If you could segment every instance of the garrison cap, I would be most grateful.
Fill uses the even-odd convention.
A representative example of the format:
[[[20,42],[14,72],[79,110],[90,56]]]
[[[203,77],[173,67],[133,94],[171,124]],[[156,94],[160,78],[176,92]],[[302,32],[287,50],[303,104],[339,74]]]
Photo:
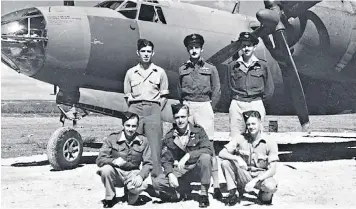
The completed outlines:
[[[183,42],[184,42],[185,47],[187,47],[191,44],[196,43],[201,45],[199,46],[203,46],[204,44],[204,40],[203,36],[202,36],[199,34],[193,34],[186,36]]]
[[[139,120],[139,116],[137,114],[127,111],[125,112],[123,112],[122,115],[122,124],[123,124],[128,120],[132,118],[136,118],[135,117]]]
[[[144,39],[139,39],[137,42],[137,49],[139,50],[144,47],[149,46],[153,47],[151,48],[154,49],[154,45],[150,40]]]
[[[189,109],[187,105],[180,103],[175,103],[177,104],[172,104],[171,106],[173,115],[177,114],[181,109],[187,109],[189,114]]]
[[[243,32],[241,33],[240,33],[238,41],[246,41],[250,42],[254,45],[257,45],[259,42],[258,38],[254,35],[249,32]]]
[[[244,120],[245,122],[251,117],[255,117],[261,120],[261,116],[259,112],[254,110],[250,110],[252,111],[247,111],[242,113],[243,115]]]

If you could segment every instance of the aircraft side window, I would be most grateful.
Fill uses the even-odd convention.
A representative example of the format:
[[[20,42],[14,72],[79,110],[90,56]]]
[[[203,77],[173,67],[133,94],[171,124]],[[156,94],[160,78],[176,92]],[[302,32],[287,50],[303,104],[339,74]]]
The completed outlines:
[[[137,3],[131,1],[127,1],[124,5],[121,6],[118,12],[119,12],[126,17],[131,19],[135,19],[137,14]]]
[[[161,7],[149,5],[143,4],[141,4],[141,7],[138,20],[153,22],[166,24],[166,21],[163,14]]]

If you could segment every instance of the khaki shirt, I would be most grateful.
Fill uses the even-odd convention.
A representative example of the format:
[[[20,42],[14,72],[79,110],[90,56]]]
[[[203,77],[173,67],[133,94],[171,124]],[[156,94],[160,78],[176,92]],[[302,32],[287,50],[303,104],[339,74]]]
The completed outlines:
[[[189,141],[190,133],[190,127],[189,124],[184,134],[183,135],[179,135],[178,129],[177,131],[175,128],[173,135],[175,137],[180,140],[177,140],[175,141],[178,146],[183,150],[186,150],[186,147]]]
[[[196,102],[201,102],[212,101],[213,109],[219,101],[221,95],[220,84],[220,80],[218,72],[215,66],[201,60],[198,63],[194,64],[189,60],[179,68],[179,77],[178,90],[180,94],[181,100],[191,101]]]
[[[233,62],[228,66],[229,74],[229,84],[232,91],[233,100],[234,99],[241,101],[245,101],[249,102],[255,99],[266,99],[270,98],[273,94],[274,90],[274,84],[272,76],[266,62],[257,58],[258,57],[252,56],[252,61],[249,65],[243,61],[242,57]]]
[[[274,162],[279,161],[278,152],[278,146],[275,140],[271,139],[266,140],[265,136],[263,133],[260,138],[252,142],[248,136],[240,135],[233,138],[229,143],[225,145],[225,147],[229,153],[241,156],[247,164],[251,170],[267,170],[270,163]]]
[[[165,71],[160,67],[152,63],[147,70],[143,69],[141,65],[139,64],[129,69],[126,74],[124,81],[124,90],[125,96],[129,102],[138,101],[148,101],[160,103],[161,96],[169,94],[168,85],[168,78]]]

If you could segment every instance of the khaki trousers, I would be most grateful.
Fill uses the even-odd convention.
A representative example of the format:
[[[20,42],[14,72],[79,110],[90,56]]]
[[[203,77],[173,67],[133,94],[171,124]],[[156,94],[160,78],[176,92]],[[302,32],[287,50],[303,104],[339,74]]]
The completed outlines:
[[[212,163],[211,159],[212,157],[208,154],[201,154],[196,164],[184,166],[186,167],[182,170],[180,170],[176,167],[173,168],[173,174],[178,178],[179,184],[179,188],[174,188],[170,186],[168,176],[164,174],[159,175],[157,178],[152,178],[152,185],[157,191],[164,192],[168,194],[173,194],[177,191],[181,192],[190,190],[190,183],[195,180],[200,180],[201,184],[205,185],[209,185],[210,183],[212,167]]]
[[[189,119],[192,124],[198,124],[203,127],[209,138],[212,144],[211,146],[214,154],[212,160],[212,175],[214,184],[214,188],[219,188],[218,168],[220,167],[219,163],[215,154],[214,144],[213,139],[214,141],[214,114],[212,106],[210,101],[204,102],[183,101],[183,104],[187,105],[189,108],[190,114]]]
[[[144,134],[148,139],[151,151],[151,156],[153,164],[153,167],[151,175],[153,176],[157,176],[162,173],[161,162],[161,156],[160,158],[162,146],[163,130],[161,118],[161,108],[158,103],[142,101],[143,102],[138,102],[130,104],[128,111],[135,113],[139,116],[140,120],[138,129],[137,130],[140,134]]]
[[[242,113],[248,111],[254,110],[259,112],[261,116],[261,120],[263,121],[266,114],[265,108],[262,100],[261,99],[250,101],[252,102],[247,102],[235,100],[233,99],[231,102],[229,110],[230,133],[230,136],[233,137],[241,134],[245,132],[246,129],[246,125]]]
[[[225,176],[228,190],[236,189],[236,187],[239,192],[243,191],[247,183],[251,181],[253,177],[255,177],[262,174],[264,171],[257,173],[252,173],[239,167],[239,165],[234,161],[227,160],[223,160],[221,163],[224,176]],[[274,193],[277,191],[278,185],[275,179],[271,177],[270,177],[261,182],[258,182],[255,188],[268,193]]]
[[[210,140],[214,140],[214,113],[210,101],[204,102],[183,101],[183,104],[187,105],[189,108],[190,114],[189,119],[192,124],[198,124],[203,127],[208,136]]]
[[[147,189],[148,185],[148,178],[145,179],[140,187],[137,187],[133,186],[131,182],[134,177],[137,176],[140,171],[141,170],[137,170],[125,171],[118,168],[115,168],[110,165],[103,165],[105,166],[99,168],[97,172],[97,174],[101,176],[102,183],[104,184],[105,190],[105,200],[109,200],[113,199],[116,195],[115,187],[122,187],[126,186],[129,192],[133,193],[134,194],[138,194]]]

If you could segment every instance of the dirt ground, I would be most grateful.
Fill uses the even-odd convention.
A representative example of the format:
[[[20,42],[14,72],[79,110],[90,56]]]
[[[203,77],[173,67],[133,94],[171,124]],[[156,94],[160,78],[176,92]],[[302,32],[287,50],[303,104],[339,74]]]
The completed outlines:
[[[18,168],[7,163],[10,159],[4,159],[2,163],[1,190],[2,190],[1,205],[2,208],[84,208],[100,208],[101,204],[100,200],[104,198],[104,188],[101,183],[99,177],[95,173],[97,168],[95,164],[85,164],[81,167],[71,170],[54,172],[49,165],[42,165],[41,160],[40,163],[17,164]],[[277,171],[276,178],[279,183],[279,189],[275,195],[272,206],[262,206],[257,204],[255,196],[246,194],[239,205],[249,208],[355,208],[356,204],[356,160],[336,160],[338,161],[314,162],[291,162],[287,163],[281,162]],[[148,201],[144,206],[137,206],[137,208],[190,208],[188,207],[198,208],[198,203],[193,200],[185,202],[159,204],[157,198],[152,198],[146,193],[142,193]],[[210,198],[211,202],[211,208],[225,207],[223,203]],[[114,208],[128,208],[133,207],[121,202],[114,206]],[[117,188],[117,196],[123,195],[123,189]]]
[[[16,117],[5,115],[1,119],[1,208],[8,208],[101,208],[100,200],[104,198],[104,189],[96,173],[97,167],[94,163],[96,156],[96,152],[92,156],[84,157],[81,166],[76,169],[56,172],[52,170],[44,154],[47,140],[53,131],[60,126],[57,118],[31,115],[31,117]],[[264,206],[258,205],[254,196],[246,194],[240,205],[247,208],[356,208],[356,159],[351,157],[343,158],[334,156],[317,162],[310,160],[299,162],[289,160],[280,163],[277,171],[276,178],[279,183],[279,188],[274,197],[273,206]],[[119,128],[121,123],[119,119],[107,117],[87,117],[78,124],[83,127],[79,130],[85,140],[98,140]],[[312,131],[356,132],[356,115],[344,115],[342,116],[321,116],[311,117]],[[144,205],[135,208],[198,208],[198,203],[194,200],[177,203],[157,203],[158,199],[150,197],[147,193],[143,193],[148,202]],[[279,120],[279,131],[299,131],[298,121],[296,117],[286,116],[281,117],[269,116],[266,120]],[[222,114],[216,116],[217,122],[216,131],[227,131],[228,117]],[[211,208],[225,207],[223,203],[211,199]],[[119,203],[113,208],[132,208],[125,203]],[[122,196],[122,189],[117,189],[117,195]],[[165,124],[165,131],[169,128],[169,124]],[[356,156],[356,152],[350,156]],[[329,155],[340,155],[333,153]]]

